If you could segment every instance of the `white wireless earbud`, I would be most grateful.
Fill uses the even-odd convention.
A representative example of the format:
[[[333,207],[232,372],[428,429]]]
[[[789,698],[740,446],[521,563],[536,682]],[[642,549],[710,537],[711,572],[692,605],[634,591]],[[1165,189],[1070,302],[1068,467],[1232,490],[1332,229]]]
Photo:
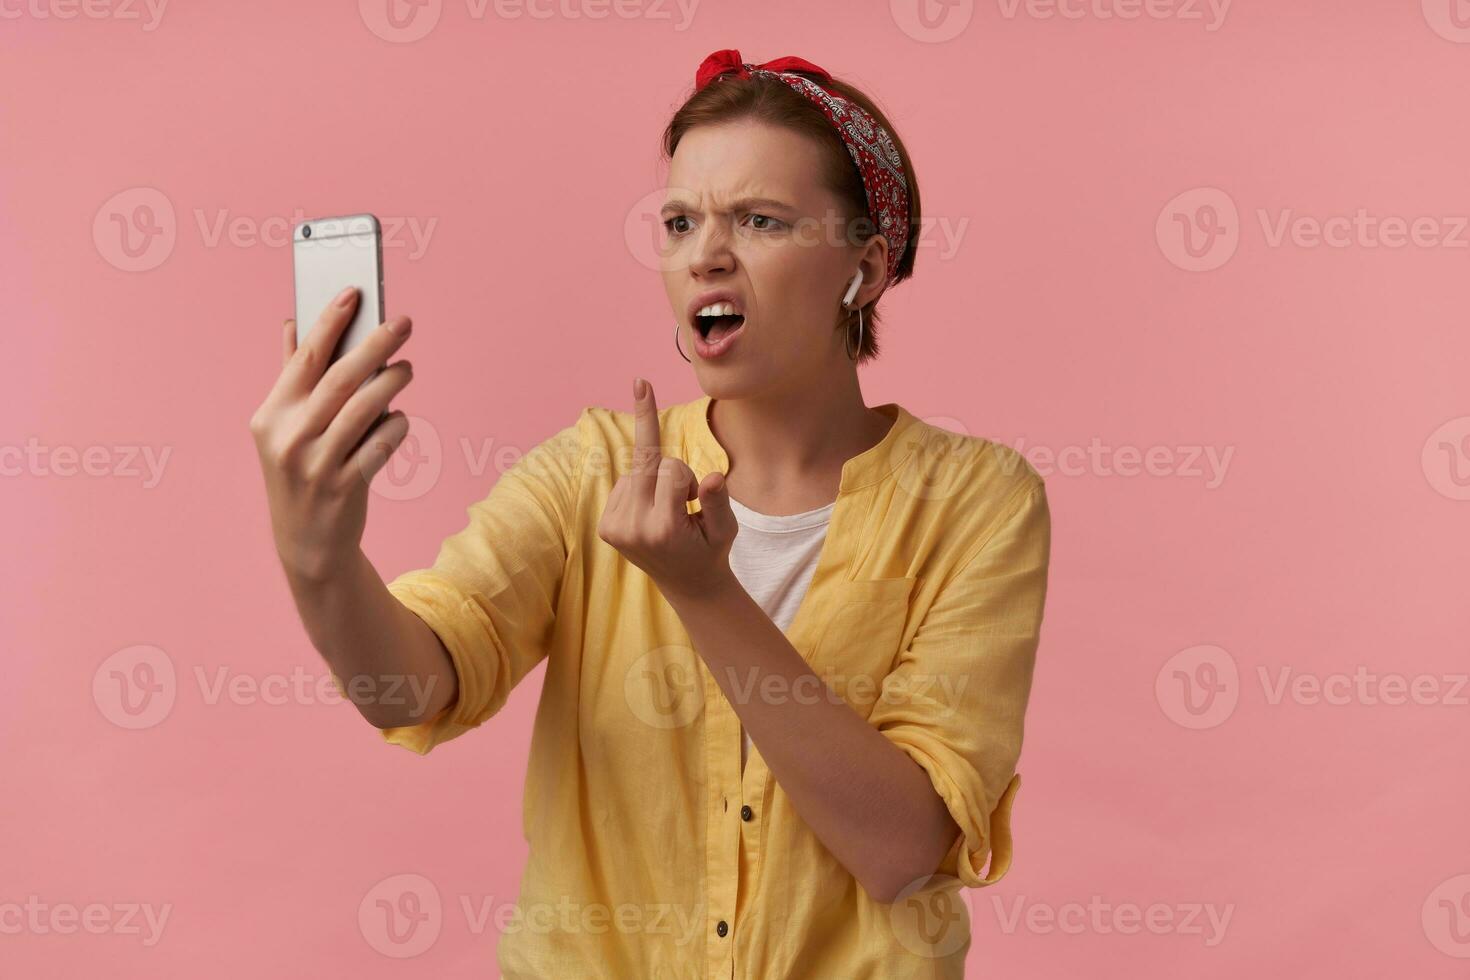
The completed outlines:
[[[854,276],[849,288],[846,293],[842,302],[843,307],[850,306],[863,281],[863,275],[860,269]]]

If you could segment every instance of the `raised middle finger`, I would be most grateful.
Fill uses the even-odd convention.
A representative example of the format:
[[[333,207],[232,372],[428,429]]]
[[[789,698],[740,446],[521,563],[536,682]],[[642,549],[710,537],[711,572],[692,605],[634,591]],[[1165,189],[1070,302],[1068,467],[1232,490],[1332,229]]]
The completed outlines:
[[[635,433],[634,456],[630,472],[636,503],[643,510],[653,506],[661,456],[660,435],[656,401],[651,384],[641,379],[635,379],[634,391],[635,397]]]

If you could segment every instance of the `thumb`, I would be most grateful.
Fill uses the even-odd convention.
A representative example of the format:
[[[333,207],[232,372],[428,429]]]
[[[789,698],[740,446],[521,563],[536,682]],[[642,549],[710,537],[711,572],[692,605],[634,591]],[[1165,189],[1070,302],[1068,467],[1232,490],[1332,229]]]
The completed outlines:
[[[712,536],[719,541],[732,541],[738,530],[738,523],[731,508],[728,488],[722,472],[714,471],[701,480],[698,487],[698,493],[703,519]]]

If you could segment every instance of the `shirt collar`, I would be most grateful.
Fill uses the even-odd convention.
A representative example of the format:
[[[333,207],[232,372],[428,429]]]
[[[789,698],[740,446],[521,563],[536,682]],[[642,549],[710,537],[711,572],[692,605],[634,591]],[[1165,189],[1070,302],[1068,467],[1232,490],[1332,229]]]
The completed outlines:
[[[919,420],[898,403],[892,402],[872,407],[895,421],[880,442],[844,462],[838,495],[865,487],[885,479],[902,464],[916,448],[919,429],[915,427]],[[709,423],[709,412],[713,399],[709,394],[687,404],[692,415],[686,419],[685,430],[686,446],[691,452],[691,458],[699,458],[700,477],[712,470],[729,471],[729,456],[716,438]]]

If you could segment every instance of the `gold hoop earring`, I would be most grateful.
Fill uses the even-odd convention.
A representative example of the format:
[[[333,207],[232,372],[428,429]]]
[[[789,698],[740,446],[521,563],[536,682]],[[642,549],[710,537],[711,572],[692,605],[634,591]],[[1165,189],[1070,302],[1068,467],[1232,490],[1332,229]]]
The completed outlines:
[[[678,350],[680,355],[686,362],[693,363],[684,353],[680,342],[680,325],[676,320],[674,335],[676,347]]]
[[[844,333],[845,347],[849,360],[856,361],[861,351],[865,336],[865,324],[861,306],[857,310],[859,317],[859,326],[857,350],[853,350],[851,342],[851,331],[845,328]]]

